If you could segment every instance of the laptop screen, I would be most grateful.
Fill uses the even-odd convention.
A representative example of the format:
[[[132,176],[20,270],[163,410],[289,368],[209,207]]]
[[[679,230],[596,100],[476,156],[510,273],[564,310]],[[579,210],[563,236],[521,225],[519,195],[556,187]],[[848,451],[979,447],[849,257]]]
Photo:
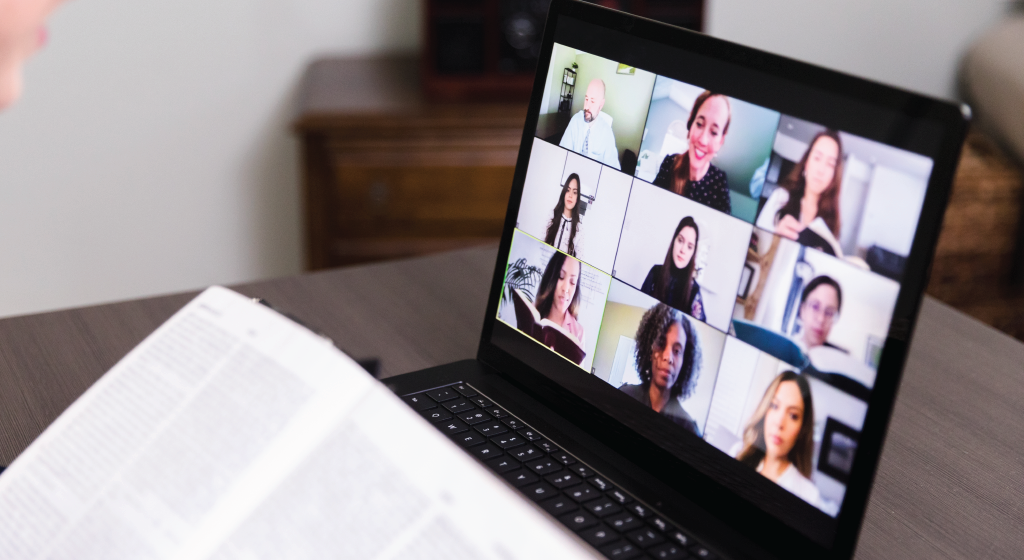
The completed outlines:
[[[829,546],[841,510],[918,225],[938,146],[933,127],[810,86],[561,16],[555,29],[540,101],[521,192],[513,195],[515,223],[491,341],[579,393],[613,417],[819,543]]]

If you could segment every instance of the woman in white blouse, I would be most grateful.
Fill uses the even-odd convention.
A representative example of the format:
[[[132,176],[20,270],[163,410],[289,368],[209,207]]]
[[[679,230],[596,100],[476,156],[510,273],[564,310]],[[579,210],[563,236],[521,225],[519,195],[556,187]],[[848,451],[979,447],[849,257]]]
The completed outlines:
[[[776,377],[769,386],[744,431],[742,448],[736,458],[780,486],[820,509],[822,504],[820,491],[811,479],[813,468],[813,438],[814,408],[809,384],[804,376],[791,371],[785,371]]]
[[[580,177],[575,173],[571,173],[566,180],[546,230],[544,239],[546,243],[572,256],[579,258],[582,253],[583,239],[581,218],[579,212]]]

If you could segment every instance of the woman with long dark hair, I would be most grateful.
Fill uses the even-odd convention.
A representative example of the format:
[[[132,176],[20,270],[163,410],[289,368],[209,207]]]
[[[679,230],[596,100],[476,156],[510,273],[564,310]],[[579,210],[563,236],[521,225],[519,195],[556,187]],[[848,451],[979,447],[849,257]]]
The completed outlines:
[[[577,257],[581,254],[583,241],[581,220],[579,210],[580,178],[576,173],[571,173],[566,180],[545,234],[545,242],[550,245],[573,256]]]
[[[794,240],[817,218],[821,218],[834,238],[838,241],[841,230],[840,200],[843,171],[843,149],[839,134],[835,130],[826,129],[815,135],[801,159],[791,172],[769,196],[756,221],[757,227]]]
[[[696,98],[686,124],[688,149],[685,153],[666,155],[653,183],[658,186],[727,214],[731,212],[731,202],[726,173],[711,163],[724,143],[731,120],[731,106],[726,96],[706,90]]]
[[[700,287],[695,279],[697,254],[699,246],[699,227],[692,217],[687,216],[680,221],[670,242],[663,264],[655,265],[651,268],[641,287],[641,291],[702,321],[706,321]]]
[[[580,297],[579,285],[582,268],[580,261],[556,251],[546,265],[537,293],[534,305],[541,317],[549,320],[561,326],[575,337],[584,346],[584,328],[577,320]]]
[[[702,357],[700,342],[696,331],[684,315],[664,304],[659,303],[645,312],[638,327],[635,338],[635,366],[641,380],[639,385],[624,384],[618,389],[701,438],[701,431],[692,417],[683,409],[681,402],[691,396],[695,389],[700,372]]]
[[[814,409],[810,385],[805,377],[792,371],[784,371],[772,381],[754,412],[743,434],[742,448],[736,457],[739,461],[813,505],[820,506],[820,492],[812,480],[814,443],[813,439],[814,419]]]

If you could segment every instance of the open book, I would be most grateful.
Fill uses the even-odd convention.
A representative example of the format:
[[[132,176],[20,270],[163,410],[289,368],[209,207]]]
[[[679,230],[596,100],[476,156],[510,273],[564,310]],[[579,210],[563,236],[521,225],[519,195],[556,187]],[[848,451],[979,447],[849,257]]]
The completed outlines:
[[[0,476],[0,550],[8,558],[211,558],[215,559],[368,558],[591,558],[594,553],[482,467],[329,342],[254,301],[224,288],[210,288],[182,309],[118,363],[71,406]]]
[[[580,365],[587,354],[579,340],[560,325],[547,319],[542,319],[539,312],[534,306],[518,289],[513,289],[513,300],[517,324],[517,328],[575,363]]]

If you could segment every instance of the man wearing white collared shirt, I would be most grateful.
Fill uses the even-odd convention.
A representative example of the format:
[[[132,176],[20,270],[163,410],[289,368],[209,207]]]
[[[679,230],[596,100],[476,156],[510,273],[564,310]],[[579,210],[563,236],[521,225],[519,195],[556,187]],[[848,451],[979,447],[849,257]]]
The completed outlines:
[[[611,125],[599,117],[605,101],[605,85],[602,79],[592,79],[588,85],[585,96],[583,110],[573,116],[560,142],[560,146],[571,150],[610,166],[616,169],[621,169],[614,134]]]

